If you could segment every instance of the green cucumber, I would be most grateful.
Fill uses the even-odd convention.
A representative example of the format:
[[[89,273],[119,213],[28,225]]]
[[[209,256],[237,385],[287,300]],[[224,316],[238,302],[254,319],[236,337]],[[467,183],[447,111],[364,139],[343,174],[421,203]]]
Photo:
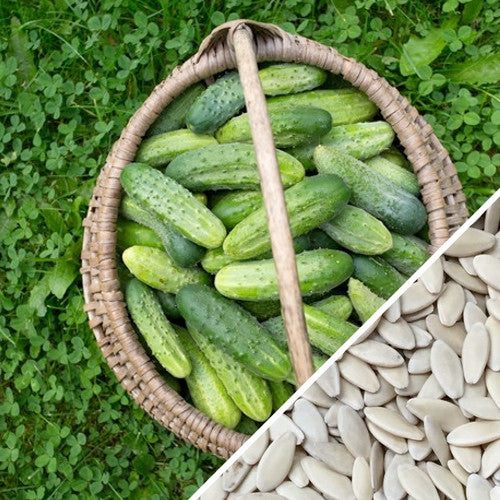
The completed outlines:
[[[154,248],[143,246],[133,246],[126,249],[122,255],[122,260],[131,273],[141,281],[154,288],[167,293],[177,293],[179,288],[190,283],[198,283],[209,284],[211,281],[209,275],[199,268],[184,268],[177,266],[169,256],[164,251]]]
[[[126,301],[128,310],[135,324],[157,360],[169,373],[178,378],[184,378],[191,372],[192,366],[187,353],[172,326],[164,315],[159,301],[154,291],[137,279],[132,279],[127,284],[125,292]]]
[[[424,205],[416,197],[405,191],[360,161],[340,151],[323,146],[318,146],[314,153],[314,160],[320,173],[332,173],[340,176],[352,191],[351,204],[362,208],[383,222],[386,227],[401,234],[412,234],[418,231],[425,223],[427,219],[427,215]]]
[[[186,119],[186,124],[191,131],[198,133],[211,133],[221,126],[240,111],[245,105],[244,96],[239,77],[238,72],[230,72],[220,78],[212,85],[205,90],[190,107]],[[304,65],[283,63],[269,66],[259,71],[259,75],[264,93],[268,95],[275,95],[299,92],[314,88],[322,84],[326,78],[326,72],[316,67]]]
[[[259,260],[233,263],[223,267],[215,276],[215,287],[223,295],[232,299],[257,301],[279,299],[279,291],[274,259]],[[350,277],[353,271],[352,259],[348,254],[337,250],[319,249],[302,252],[296,256],[297,269],[302,296],[307,296],[328,291],[345,281]]]
[[[275,145],[279,148],[293,147],[313,140],[326,134],[331,129],[331,117],[329,113],[319,108],[300,106],[290,108],[268,104],[268,109]],[[233,118],[214,133],[219,143],[241,142],[252,142],[252,136],[247,112]]]
[[[385,302],[383,298],[374,293],[358,279],[351,278],[348,283],[348,295],[359,318],[363,323],[369,319]]]
[[[121,175],[121,183],[128,195],[147,211],[151,213],[162,222],[173,225],[184,237],[206,248],[215,248],[221,245],[226,235],[225,227],[219,219],[205,206],[201,203],[185,188],[172,179],[164,175],[157,170],[144,164],[136,163],[131,163],[124,168]]]
[[[393,267],[383,259],[379,257],[370,257],[362,255],[353,255],[354,269],[353,276],[364,284],[373,292],[382,298],[387,299],[401,287],[405,283],[406,279]]]
[[[238,223],[257,209],[262,206],[262,195],[260,191],[237,191],[235,192],[231,192],[225,195],[220,199],[216,203],[212,208],[212,212],[223,222],[227,229],[231,229]]]
[[[218,143],[211,135],[199,135],[185,129],[180,129],[156,135],[153,137],[143,140],[136,154],[135,162],[147,164],[154,167],[158,167],[166,165],[177,156],[187,151]]]
[[[309,240],[309,249],[323,248],[328,249],[340,249],[340,246],[329,236],[325,232],[318,228],[316,228],[306,234]]]
[[[352,313],[353,307],[350,301],[346,296],[340,295],[332,295],[321,300],[314,302],[310,305],[336,318],[344,321],[348,319]]]
[[[258,429],[259,428],[255,421],[249,418],[244,415],[242,415],[242,417],[235,429],[235,431],[250,436],[252,436]]]
[[[316,171],[316,167],[313,158],[314,149],[318,146],[322,138],[317,138],[316,140],[285,150],[298,160],[303,166],[306,172],[312,172]]]
[[[204,91],[205,87],[200,83],[196,83],[185,90],[182,94],[177,97],[162,111],[158,117],[149,128],[146,135],[148,137],[171,131],[180,129],[184,127],[186,116],[189,108],[196,98]]]
[[[199,332],[191,325],[187,322],[187,328],[191,336],[195,341],[199,348],[204,354],[216,372],[234,403],[244,414],[256,421],[260,422],[264,421],[269,417],[272,410],[272,396],[266,381],[249,371],[244,366],[233,359],[215,345],[210,343],[206,337]]]
[[[393,146],[381,153],[380,155],[387,160],[408,170],[413,173],[413,169],[410,163],[401,151],[400,151],[394,146]]]
[[[316,347],[329,356],[330,356],[339,348],[357,331],[358,327],[351,323],[337,319],[326,313],[304,303],[304,313],[309,339],[312,346]],[[265,321],[263,324],[274,336],[282,339],[286,339],[286,334],[283,319],[279,316]]]
[[[175,320],[179,319],[183,316],[181,316],[176,304],[175,295],[169,293],[165,293],[157,290],[157,295],[163,311],[165,315],[168,319]]]
[[[342,212],[331,220],[326,222],[321,225],[321,229],[340,245],[345,248],[359,254],[372,255],[381,254],[392,248],[392,239],[391,234],[383,223],[361,208],[347,205]]]
[[[199,193],[193,193],[194,197],[204,205],[207,206],[208,202],[208,198],[206,194],[198,192]]]
[[[287,353],[271,336],[267,331],[254,317],[235,302],[225,298],[215,290],[207,286],[193,284],[181,288],[177,295],[177,305],[184,319],[210,341],[254,373],[264,378],[277,381],[284,380],[292,368]]]
[[[137,245],[148,246],[160,249],[164,249],[164,244],[158,235],[151,229],[134,221],[121,218],[119,218],[117,222],[117,248],[123,250],[131,246]]]
[[[290,222],[291,232],[294,237],[306,233],[330,219],[344,208],[348,201],[350,192],[346,185],[337,175],[315,175],[304,179],[284,192]],[[235,259],[246,259],[258,256],[271,248],[267,224],[267,218],[264,208],[262,206],[236,225],[227,236],[223,244],[224,253]]]
[[[184,237],[175,227],[168,223],[163,222],[145,209],[137,202],[126,194],[122,198],[120,208],[120,213],[125,217],[152,230],[157,235],[161,242],[161,246],[158,248],[163,248],[176,263],[182,267],[189,267],[199,262],[204,254],[205,249]],[[138,245],[149,246],[154,245],[142,243],[140,240],[128,246]]]
[[[251,189],[258,189],[260,185],[259,175],[253,144],[230,143],[208,146],[192,151],[188,151],[176,157],[168,166],[165,173],[183,186],[191,190]],[[304,169],[298,160],[287,153],[277,150],[277,157],[283,186],[288,187],[302,180],[305,174]]]
[[[293,395],[295,391],[294,387],[289,383],[284,381],[282,382],[269,382],[269,385],[272,396],[272,406],[273,412],[277,410]]]
[[[368,166],[379,173],[387,179],[391,181],[402,189],[416,196],[420,194],[420,189],[417,177],[414,173],[409,171],[405,168],[392,162],[381,156],[376,156],[365,161]]]
[[[281,304],[279,300],[272,300],[270,301],[240,301],[239,304],[254,316],[260,321],[268,319],[272,317],[280,314],[281,310]]]
[[[393,247],[380,256],[403,274],[409,276],[416,272],[425,262],[430,257],[427,249],[427,244],[422,240],[414,236],[403,236],[392,232]]]
[[[192,401],[199,410],[216,422],[230,429],[235,428],[241,419],[241,412],[231,398],[215,370],[211,365],[208,359],[189,334],[184,328],[176,326],[176,331],[186,351],[191,362],[192,368],[190,375],[186,377],[186,381]]]

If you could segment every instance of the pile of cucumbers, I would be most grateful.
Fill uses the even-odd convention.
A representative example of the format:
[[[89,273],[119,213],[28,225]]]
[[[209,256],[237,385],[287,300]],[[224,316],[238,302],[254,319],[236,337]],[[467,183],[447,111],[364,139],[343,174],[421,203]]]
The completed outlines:
[[[117,247],[125,266],[121,271],[127,305],[133,322],[155,359],[164,369],[167,382],[209,417],[227,427],[250,433],[292,394],[294,380],[279,303],[278,286],[259,182],[259,177],[242,88],[237,72],[228,72],[206,88],[201,83],[192,86],[169,105],[150,128],[133,162],[125,167],[120,178],[124,191],[117,228]],[[419,197],[419,186],[403,155],[393,146],[394,132],[388,124],[376,118],[377,108],[364,94],[352,87],[333,88],[323,69],[297,64],[274,64],[260,69],[260,78],[266,95],[292,233],[306,321],[316,368],[338,349],[375,310],[405,282],[428,258],[425,241],[415,236],[426,224],[426,211]]]

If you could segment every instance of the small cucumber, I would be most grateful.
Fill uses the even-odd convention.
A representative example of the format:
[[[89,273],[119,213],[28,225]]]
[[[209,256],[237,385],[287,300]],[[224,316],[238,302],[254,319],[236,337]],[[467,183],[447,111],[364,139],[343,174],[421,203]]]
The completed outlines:
[[[289,108],[278,105],[279,106],[269,104],[268,109],[274,140],[276,147],[281,148],[293,147],[311,141],[324,135],[331,129],[331,117],[329,113],[319,108],[300,106]],[[216,139],[221,143],[240,142],[252,142],[252,136],[247,112],[238,116],[233,118],[217,131],[215,135]]]
[[[188,88],[180,95],[176,98],[163,110],[155,121],[148,130],[146,136],[149,137],[183,128],[185,123],[186,116],[189,108],[196,98],[204,91],[205,87],[200,83],[196,83]]]
[[[314,302],[310,305],[340,320],[346,321],[352,313],[353,307],[350,301],[346,296],[340,295],[332,295],[316,302]]]
[[[392,239],[391,234],[381,221],[380,221],[361,208],[347,205],[342,212],[331,220],[326,222],[321,225],[321,229],[340,245],[345,248],[359,254],[370,255],[381,254],[392,248]]]
[[[276,270],[273,258],[243,262],[235,262],[224,267],[215,276],[215,287],[223,295],[232,299],[253,301],[279,299],[279,294]],[[352,259],[348,254],[337,250],[320,249],[301,252],[296,258],[297,268],[302,296],[307,296],[328,291],[345,281],[350,277],[353,271]]]
[[[249,436],[252,436],[258,429],[259,428],[255,421],[249,418],[244,415],[242,415],[242,417],[235,429],[236,432],[239,432]]]
[[[287,353],[271,336],[267,331],[254,317],[235,302],[225,298],[212,288],[202,285],[189,285],[180,289],[177,295],[177,305],[184,319],[210,341],[254,373],[264,378],[277,381],[284,380],[292,368]]]
[[[121,218],[119,218],[117,222],[117,248],[123,250],[131,246],[137,245],[148,246],[160,249],[165,249],[162,241],[157,234],[151,229],[143,225],[133,221]]]
[[[265,320],[280,314],[281,310],[281,305],[279,300],[274,300],[270,301],[240,301],[239,304],[254,316],[260,321]]]
[[[414,173],[409,171],[405,168],[392,162],[381,156],[376,156],[365,161],[368,166],[379,173],[383,176],[391,181],[402,189],[416,196],[420,193],[420,190],[417,177]]]
[[[209,275],[199,268],[184,268],[177,266],[169,256],[164,251],[154,248],[143,246],[133,246],[126,249],[122,255],[122,260],[131,273],[141,281],[154,288],[167,293],[177,293],[179,288],[190,283],[198,283],[209,284],[211,281]]]
[[[414,236],[403,236],[392,232],[393,247],[380,256],[403,274],[409,276],[416,272],[425,262],[430,257],[427,249],[427,244],[422,240]]]
[[[304,234],[330,219],[344,208],[348,201],[350,194],[349,190],[343,181],[335,175],[315,175],[304,179],[284,192],[290,223],[292,235],[297,236]],[[261,207],[244,219],[233,228],[224,241],[223,248],[226,254],[235,259],[246,259],[255,257],[271,249],[265,210]]]
[[[374,293],[358,279],[351,278],[348,283],[348,295],[359,318],[363,323],[369,319],[385,302],[385,300]]]
[[[165,315],[168,319],[175,320],[179,319],[182,317],[177,307],[175,297],[172,293],[165,293],[157,290],[157,295]]]
[[[139,163],[145,163],[154,167],[159,167],[167,164],[177,156],[187,151],[218,143],[211,135],[199,135],[185,129],[180,129],[156,135],[153,137],[143,140],[136,154],[135,161]]]
[[[192,366],[192,370],[186,380],[190,395],[194,404],[200,411],[204,413],[216,422],[230,429],[235,428],[241,419],[241,412],[232,400],[222,382],[214,369],[203,352],[197,345],[189,334],[184,328],[176,326],[176,331],[186,351]]]
[[[360,255],[353,255],[354,269],[353,276],[369,288],[373,292],[382,298],[387,299],[401,287],[406,280],[397,270],[380,257],[371,257]]]
[[[192,151],[188,151],[176,157],[169,165],[166,170],[166,174],[188,189],[197,191],[230,189],[258,189],[260,185],[259,175],[253,144],[230,143],[208,146]],[[298,160],[286,153],[278,150],[277,157],[283,186],[288,187],[302,180],[305,174],[304,169]]]
[[[199,192],[197,193],[193,193],[194,197],[204,205],[207,206],[208,202],[208,198],[206,194],[204,193]]]
[[[332,173],[340,176],[352,191],[351,203],[367,211],[380,220],[390,229],[401,234],[412,234],[418,231],[425,223],[427,219],[427,214],[424,206],[420,200],[402,189],[360,161],[340,151],[323,146],[318,146],[314,152],[314,159],[319,173]]]
[[[221,245],[226,235],[225,227],[219,219],[205,206],[201,203],[185,188],[172,179],[164,175],[157,170],[144,164],[136,163],[131,163],[124,168],[121,175],[121,183],[128,195],[147,211],[151,213],[162,222],[173,225],[184,237],[206,248],[215,248]]]
[[[391,162],[404,168],[408,170],[413,173],[413,169],[410,163],[401,151],[400,151],[394,146],[393,146],[381,153],[380,156]]]
[[[306,234],[309,240],[309,249],[325,248],[326,249],[340,249],[340,246],[329,236],[325,232],[318,228],[316,228]]]
[[[204,354],[216,372],[234,403],[244,414],[256,421],[264,421],[269,417],[272,410],[272,398],[271,393],[266,381],[251,372],[216,346],[210,343],[207,338],[188,323],[187,328],[191,336],[195,341],[199,348]]]
[[[295,390],[293,386],[289,383],[284,381],[282,382],[269,382],[269,385],[272,396],[272,406],[273,412],[277,410],[294,394]]]
[[[260,191],[237,191],[235,192],[231,192],[222,197],[212,208],[212,212],[223,222],[227,229],[231,229],[238,223],[257,209],[262,206],[262,195]]]
[[[137,279],[132,279],[127,284],[125,291],[126,303],[132,319],[157,360],[169,373],[178,378],[185,378],[191,371],[191,363],[186,351],[172,326],[163,314],[161,306],[155,292]]]

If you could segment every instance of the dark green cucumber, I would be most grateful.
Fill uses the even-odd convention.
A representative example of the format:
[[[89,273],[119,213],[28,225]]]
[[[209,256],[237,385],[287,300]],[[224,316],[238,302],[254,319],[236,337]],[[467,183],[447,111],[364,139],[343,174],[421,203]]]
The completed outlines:
[[[343,209],[347,203],[350,195],[350,191],[345,184],[337,175],[317,175],[308,177],[285,191],[285,199],[289,216],[292,235],[295,237],[308,232],[333,217]],[[233,228],[226,238],[223,244],[224,253],[235,259],[247,259],[257,256],[271,249],[266,214],[263,206],[244,219]]]
[[[257,209],[262,206],[262,195],[260,191],[237,191],[235,192],[231,192],[222,197],[212,208],[212,212],[223,222],[227,229],[231,229],[238,223]]]
[[[197,97],[204,91],[205,87],[200,83],[196,83],[185,90],[182,94],[177,97],[163,110],[155,121],[150,127],[147,132],[146,137],[154,136],[163,133],[184,128],[186,116],[189,108]]]
[[[266,259],[241,262],[235,262],[224,267],[215,276],[215,286],[218,291],[225,296],[233,299],[254,301],[279,299],[279,292],[274,259]],[[352,258],[346,253],[336,250],[318,249],[303,252],[296,256],[297,268],[301,292],[303,296],[326,292],[347,280],[353,272]]]
[[[137,202],[126,194],[122,197],[120,211],[123,216],[152,230],[158,237],[161,241],[161,246],[177,264],[183,267],[189,267],[199,262],[205,253],[205,249],[184,237],[173,225],[163,222],[145,209]],[[138,241],[132,245],[154,246]]]
[[[225,227],[219,219],[205,206],[201,203],[185,188],[172,179],[164,175],[157,170],[144,164],[136,163],[131,163],[124,168],[121,175],[121,183],[128,195],[163,223],[171,224],[186,238],[206,248],[215,248],[221,245],[226,235]]]
[[[157,360],[165,369],[175,377],[182,378],[188,376],[192,368],[188,355],[174,329],[165,316],[162,311],[161,305],[154,291],[137,279],[132,279],[126,284],[125,295],[128,309],[135,324]]]
[[[392,239],[391,234],[382,222],[361,208],[347,205],[342,212],[329,221],[322,224],[320,228],[341,246],[356,253],[368,255],[375,255],[384,253],[392,247]]]
[[[254,373],[266,379],[279,381],[285,379],[291,369],[290,362],[287,353],[271,336],[267,331],[254,317],[235,302],[225,298],[215,290],[207,286],[199,285],[188,285],[179,290],[177,297],[177,305],[184,319],[214,344]]]
[[[255,421],[249,418],[244,415],[242,415],[242,417],[235,429],[235,431],[250,436],[252,436],[258,429],[259,428]]]
[[[331,117],[329,113],[319,108],[299,106],[292,108],[283,107],[269,104],[268,108],[274,140],[277,148],[285,148],[297,146],[313,140],[326,134],[331,129]],[[238,116],[233,118],[217,131],[215,135],[216,139],[221,143],[240,142],[252,142],[252,136],[247,112]]]
[[[360,161],[340,151],[323,146],[319,146],[315,149],[314,158],[319,173],[332,173],[340,176],[352,191],[351,204],[362,208],[380,220],[390,229],[401,234],[414,234],[426,223],[427,215],[424,205],[416,197],[405,191]]]
[[[282,382],[269,382],[269,385],[272,396],[272,406],[273,412],[277,410],[294,394],[295,390],[293,386],[289,383],[284,381]]]
[[[157,295],[165,315],[168,319],[175,320],[179,319],[183,316],[181,316],[176,304],[175,295],[169,293],[165,293],[157,290]]]
[[[383,298],[374,293],[358,279],[351,278],[348,283],[348,294],[351,302],[359,318],[363,323],[369,319],[385,302]]]
[[[311,306],[335,317],[336,318],[344,321],[348,319],[352,313],[353,307],[350,301],[346,296],[340,295],[333,295],[312,303]]]
[[[401,287],[405,283],[406,279],[393,267],[383,259],[379,257],[370,257],[362,255],[353,255],[354,269],[353,276],[367,286],[373,292],[382,298],[387,299]]]
[[[122,255],[122,259],[125,264],[131,273],[141,281],[154,288],[167,293],[177,293],[179,288],[190,283],[198,283],[209,284],[211,281],[209,275],[199,268],[184,268],[177,266],[169,256],[164,251],[154,248],[143,246],[133,246],[126,249]]]
[[[117,248],[123,250],[131,246],[137,245],[148,246],[160,249],[164,249],[164,244],[158,235],[151,229],[146,226],[130,220],[119,218],[117,222]]]
[[[260,185],[259,175],[253,144],[230,143],[204,147],[196,150],[186,152],[176,157],[168,166],[165,173],[169,176],[188,189],[197,191],[230,189],[258,189]],[[281,173],[281,179],[284,187],[288,187],[302,180],[305,174],[304,169],[298,160],[287,153],[277,150],[278,165]]]
[[[325,232],[318,228],[316,228],[306,234],[309,240],[309,249],[323,248],[328,249],[340,249],[340,246],[329,236]]]
[[[186,118],[186,123],[189,129],[197,133],[211,133],[221,126],[240,111],[245,105],[244,95],[237,72],[230,72],[220,78],[200,95],[190,108]],[[264,93],[268,95],[278,95],[299,92],[315,88],[323,83],[327,74],[319,68],[305,65],[283,63],[269,66],[259,71],[259,75]]]
[[[191,336],[195,341],[199,348],[204,354],[216,372],[234,403],[244,414],[256,421],[260,422],[264,421],[269,417],[272,410],[272,398],[271,393],[266,381],[248,370],[241,364],[228,355],[222,350],[212,343],[191,325],[187,322],[187,328]]]
[[[262,321],[278,315],[280,314],[281,310],[281,305],[279,300],[272,300],[270,301],[240,301],[239,304],[254,316],[260,321]]]
[[[414,236],[403,236],[392,232],[393,247],[380,256],[403,274],[409,276],[416,272],[425,262],[430,257],[427,249],[427,244],[422,240]]]
[[[186,351],[192,366],[192,371],[186,380],[190,395],[195,406],[213,420],[228,428],[232,429],[236,427],[241,418],[241,412],[231,398],[216,372],[203,352],[197,345],[189,334],[184,328],[176,326],[176,331]]]
[[[187,151],[218,143],[211,135],[199,135],[185,129],[180,129],[156,135],[153,137],[143,140],[136,154],[135,161],[139,163],[145,163],[151,166],[158,167],[166,165],[177,156]]]
[[[414,173],[409,171],[405,168],[392,162],[381,156],[376,156],[365,161],[368,166],[382,175],[404,190],[416,196],[420,193],[420,190],[417,177]]]

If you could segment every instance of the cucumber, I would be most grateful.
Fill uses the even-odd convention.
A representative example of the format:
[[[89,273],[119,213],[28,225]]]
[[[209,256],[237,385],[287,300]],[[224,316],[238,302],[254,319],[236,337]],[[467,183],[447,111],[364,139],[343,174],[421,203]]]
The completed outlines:
[[[272,317],[280,314],[281,310],[281,304],[279,300],[274,300],[270,301],[240,301],[239,304],[245,309],[249,312],[260,321],[268,319]]]
[[[234,403],[243,413],[254,420],[259,422],[264,421],[269,417],[272,410],[272,399],[271,392],[266,381],[251,372],[216,346],[210,343],[204,335],[197,331],[194,327],[187,323],[187,328],[191,336],[195,341],[199,348],[204,354],[216,372]]]
[[[259,427],[258,426],[253,420],[249,418],[244,415],[242,415],[242,417],[235,429],[235,431],[242,433],[246,435],[251,436],[257,431]]]
[[[186,124],[191,131],[198,133],[211,133],[221,126],[240,111],[245,105],[244,95],[237,72],[230,72],[220,78],[212,85],[205,90],[190,107],[186,119]],[[259,71],[259,75],[264,93],[268,95],[277,95],[305,91],[316,87],[322,84],[326,78],[326,72],[318,68],[305,65],[283,63],[269,66]]]
[[[318,146],[322,138],[317,138],[316,140],[285,150],[298,160],[303,166],[306,172],[316,172],[316,167],[313,158],[314,149]]]
[[[401,234],[414,234],[426,223],[427,215],[424,205],[414,196],[403,190],[362,162],[340,151],[323,146],[318,146],[314,152],[314,160],[320,173],[331,173],[339,175],[350,188],[352,192],[351,203],[365,210],[382,221],[387,228]]]
[[[269,382],[269,385],[272,396],[272,406],[273,412],[277,410],[293,395],[295,391],[294,387],[289,383],[284,381],[282,382]]]
[[[353,255],[354,269],[353,276],[369,288],[373,292],[382,298],[387,299],[401,287],[405,283],[406,279],[393,267],[380,257],[371,257],[360,255]]]
[[[323,248],[328,249],[340,249],[340,246],[329,236],[325,232],[318,228],[316,228],[306,234],[309,240],[309,249]]]
[[[195,150],[186,152],[176,157],[169,165],[166,170],[166,174],[188,189],[202,191],[206,190],[239,189],[258,189],[260,185],[259,175],[253,144],[230,143],[208,146]],[[290,155],[282,151],[277,151],[277,157],[283,186],[288,187],[303,179],[305,172],[300,162]]]
[[[209,275],[199,268],[184,268],[177,266],[169,256],[164,251],[154,248],[143,246],[133,246],[126,249],[122,255],[122,260],[131,273],[141,281],[154,288],[167,293],[177,293],[179,288],[190,283],[198,283],[209,284],[211,281]]]
[[[146,137],[154,136],[163,133],[183,128],[185,123],[186,116],[189,108],[196,98],[204,91],[205,87],[200,83],[196,83],[188,88],[180,95],[171,102],[160,114],[147,131]]]
[[[365,161],[368,166],[383,176],[391,181],[402,189],[416,196],[418,196],[420,192],[417,176],[403,167],[392,162],[381,156],[376,156]]]
[[[350,338],[352,334],[356,332],[358,327],[351,323],[337,319],[326,313],[304,303],[304,314],[309,338],[311,345],[318,348],[324,353],[330,356]],[[273,335],[286,341],[286,334],[283,319],[279,316],[265,321],[263,324]]]
[[[199,262],[205,253],[205,249],[199,246],[195,243],[187,239],[174,227],[170,224],[163,222],[145,209],[137,202],[126,194],[122,197],[120,211],[123,216],[150,229],[157,235],[161,242],[160,248],[164,249],[174,261],[174,262],[182,267],[189,267]],[[139,240],[134,244],[132,239],[132,245],[154,246],[152,245],[143,243]]]
[[[343,89],[323,90],[317,90],[284,96],[275,97],[268,99],[268,104],[273,105],[293,107],[298,106],[309,106],[323,109],[330,113],[332,120],[332,126],[334,126],[371,120],[376,114],[378,110],[375,104],[369,100],[367,96],[359,90],[352,88],[347,88]]]
[[[233,299],[254,301],[278,299],[279,295],[277,276],[273,258],[244,262],[235,262],[224,267],[215,276],[215,287],[223,295]],[[349,278],[353,271],[352,259],[348,254],[337,250],[319,249],[301,252],[296,258],[297,268],[302,296],[307,296],[318,293],[327,292]]]
[[[199,192],[197,193],[193,193],[193,196],[204,205],[207,206],[208,202],[208,198],[206,194],[204,193]]]
[[[319,108],[300,106],[290,108],[268,104],[268,109],[275,145],[279,148],[293,147],[313,140],[326,134],[331,129],[331,117],[329,113]],[[214,133],[219,143],[241,142],[252,142],[252,136],[247,112],[233,118]]]
[[[321,225],[321,229],[340,245],[345,248],[359,254],[372,255],[381,254],[392,248],[392,239],[391,234],[381,221],[380,221],[361,208],[347,205],[342,212],[331,220],[326,222]]]
[[[204,413],[216,422],[230,429],[235,428],[241,419],[241,412],[232,400],[222,382],[214,369],[203,352],[197,345],[187,331],[183,328],[176,326],[176,331],[189,357],[192,367],[192,371],[186,380],[190,395],[194,404],[200,411]]]
[[[117,248],[123,250],[131,246],[137,245],[148,246],[160,249],[165,249],[162,241],[157,234],[151,229],[143,225],[133,221],[121,218],[119,218],[117,222]]]
[[[182,317],[177,307],[176,301],[174,295],[170,293],[165,293],[158,290],[156,293],[158,298],[165,316],[169,319],[174,320],[180,319]]]
[[[393,163],[402,167],[403,167],[413,173],[413,168],[410,163],[404,155],[404,154],[399,151],[394,145],[388,149],[380,154],[380,156]]]
[[[166,165],[177,156],[187,151],[218,143],[211,135],[199,135],[185,129],[181,129],[159,134],[147,139],[143,140],[138,150],[134,161],[140,163],[145,163],[151,166],[158,167]]]
[[[422,240],[414,236],[403,236],[392,232],[393,247],[380,256],[403,274],[409,276],[416,272],[425,262],[429,258],[429,254],[427,250],[427,244]]]
[[[348,283],[348,295],[359,318],[363,323],[369,319],[386,301],[373,292],[359,280],[351,278]]]
[[[262,206],[262,195],[260,191],[237,191],[235,192],[231,192],[223,196],[212,208],[212,212],[223,222],[227,229],[231,229],[238,223],[257,209]]]
[[[348,201],[350,195],[350,191],[342,180],[334,175],[315,175],[304,179],[285,191],[285,199],[289,216],[291,231],[294,237],[306,233],[330,219],[344,208]],[[271,249],[265,210],[261,207],[237,224],[227,236],[223,244],[224,252],[230,257],[241,260],[255,257]]]
[[[210,341],[254,373],[266,379],[278,381],[285,379],[291,369],[290,362],[287,353],[271,336],[267,331],[254,317],[235,302],[225,298],[215,290],[207,286],[193,284],[181,288],[177,295],[177,305],[184,319]]]
[[[352,313],[353,307],[350,301],[346,296],[340,295],[333,295],[321,300],[314,302],[310,305],[338,319],[346,321]]]
[[[221,245],[226,235],[225,227],[219,219],[205,206],[196,199],[189,191],[172,179],[164,175],[148,165],[137,163],[131,163],[124,168],[121,175],[121,183],[128,195],[163,223],[171,224],[186,238],[206,248],[215,248]]]
[[[128,310],[135,324],[157,360],[165,369],[175,377],[182,378],[188,376],[192,368],[188,355],[172,326],[163,314],[161,306],[155,292],[137,279],[132,279],[126,284],[125,295]]]

